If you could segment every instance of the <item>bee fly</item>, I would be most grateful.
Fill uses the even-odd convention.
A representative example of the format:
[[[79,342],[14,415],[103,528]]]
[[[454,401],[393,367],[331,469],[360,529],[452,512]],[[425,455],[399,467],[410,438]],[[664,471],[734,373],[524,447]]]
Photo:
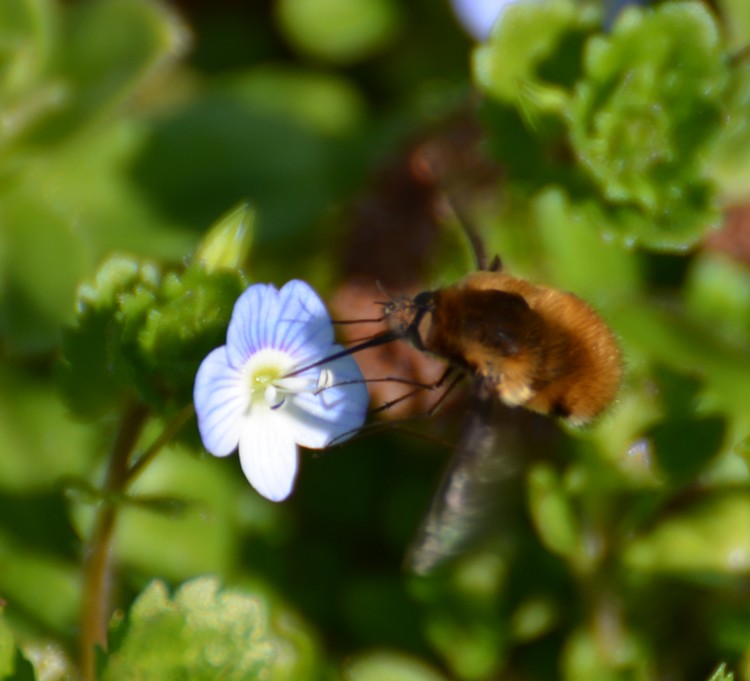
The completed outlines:
[[[508,465],[504,465],[492,416],[493,408],[498,401],[513,407],[518,406],[580,426],[591,423],[614,401],[622,374],[620,350],[612,332],[591,306],[573,294],[538,285],[500,272],[497,259],[492,268],[473,273],[453,285],[407,297],[398,297],[384,304],[382,318],[388,330],[339,354],[344,355],[400,339],[447,362],[448,367],[439,384],[453,371],[470,378],[473,385],[469,409],[455,453],[410,553],[409,564],[418,573],[428,572],[444,559],[459,552],[465,536],[479,524],[500,479],[508,478]]]

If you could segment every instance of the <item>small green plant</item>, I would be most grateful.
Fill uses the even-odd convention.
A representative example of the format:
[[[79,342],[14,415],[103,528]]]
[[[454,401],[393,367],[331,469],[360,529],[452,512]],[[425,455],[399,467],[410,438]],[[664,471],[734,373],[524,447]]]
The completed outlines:
[[[750,565],[750,274],[741,231],[718,233],[730,215],[742,224],[750,189],[750,18],[744,0],[674,1],[626,7],[613,18],[607,3],[519,2],[504,10],[484,43],[471,45],[445,3],[396,3],[385,0],[281,0],[268,3],[207,3],[184,12],[156,0],[2,0],[0,15],[0,679],[314,679],[426,681],[510,678],[575,680],[733,679],[750,677],[750,611],[745,594]],[[613,408],[589,428],[576,430],[514,411],[499,418],[497,459],[508,471],[467,538],[456,526],[456,556],[425,576],[406,574],[402,561],[466,421],[460,401],[412,424],[422,439],[379,425],[356,433],[368,408],[360,372],[423,397],[429,371],[396,342],[382,353],[337,359],[330,320],[372,319],[387,296],[439,289],[468,271],[467,230],[514,275],[574,293],[590,302],[613,329],[624,356],[624,380]],[[223,459],[238,448],[242,466]]]

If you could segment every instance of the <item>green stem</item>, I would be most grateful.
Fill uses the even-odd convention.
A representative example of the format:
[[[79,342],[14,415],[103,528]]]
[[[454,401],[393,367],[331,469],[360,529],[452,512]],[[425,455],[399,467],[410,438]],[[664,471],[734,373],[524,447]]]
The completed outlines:
[[[181,410],[168,424],[156,440],[130,465],[133,451],[148,417],[148,410],[142,405],[132,404],[123,412],[118,431],[111,451],[104,489],[104,500],[98,509],[84,567],[84,590],[81,619],[81,660],[82,676],[85,681],[96,681],[96,646],[107,649],[107,626],[111,612],[112,555],[111,550],[118,507],[113,500],[124,493],[129,484],[134,480],[161,449],[168,444],[194,414],[192,402]]]
[[[128,461],[145,424],[148,414],[147,408],[139,404],[129,404],[122,413],[117,434],[111,450],[104,489],[104,500],[97,510],[92,533],[84,564],[83,575],[84,582],[81,618],[81,660],[82,676],[85,681],[95,681],[95,651],[97,646],[107,649],[107,626],[111,611],[110,598],[112,570],[111,549],[117,511],[117,506],[110,501],[124,491],[128,478]]]
[[[129,484],[140,474],[145,467],[164,446],[170,442],[194,414],[194,405],[190,403],[176,414],[172,420],[168,423],[160,435],[137,459],[127,472],[126,479],[126,483]]]

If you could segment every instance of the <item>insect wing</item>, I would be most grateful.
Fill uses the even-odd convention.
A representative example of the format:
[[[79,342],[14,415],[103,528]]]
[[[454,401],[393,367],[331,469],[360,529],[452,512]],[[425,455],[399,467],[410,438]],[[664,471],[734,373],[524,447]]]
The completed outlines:
[[[495,411],[500,408],[488,382],[477,379],[471,393],[468,413],[461,430],[456,451],[448,465],[428,512],[407,554],[407,565],[410,570],[421,575],[428,574],[447,561],[461,554],[486,535],[490,526],[496,526],[504,500],[504,488],[514,478],[519,466],[512,456],[505,456],[501,430],[496,426]]]

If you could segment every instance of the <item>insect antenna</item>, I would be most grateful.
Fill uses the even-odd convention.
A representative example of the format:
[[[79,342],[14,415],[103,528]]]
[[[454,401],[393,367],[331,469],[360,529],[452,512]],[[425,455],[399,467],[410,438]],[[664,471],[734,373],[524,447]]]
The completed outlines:
[[[382,283],[378,280],[377,281],[376,279],[375,284],[377,288],[384,296],[390,300],[391,298],[392,300],[392,295],[386,290]],[[385,304],[387,303],[377,302],[377,304]]]

